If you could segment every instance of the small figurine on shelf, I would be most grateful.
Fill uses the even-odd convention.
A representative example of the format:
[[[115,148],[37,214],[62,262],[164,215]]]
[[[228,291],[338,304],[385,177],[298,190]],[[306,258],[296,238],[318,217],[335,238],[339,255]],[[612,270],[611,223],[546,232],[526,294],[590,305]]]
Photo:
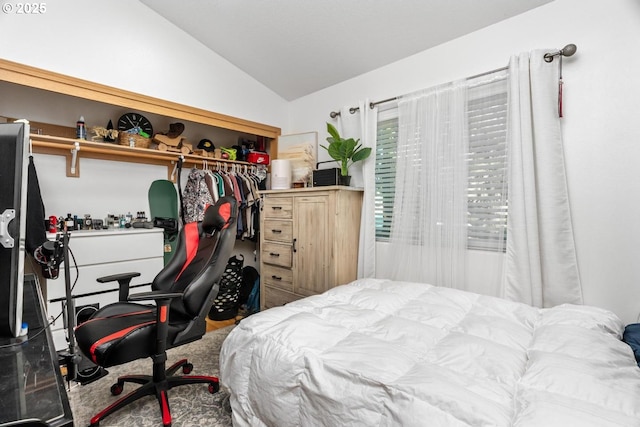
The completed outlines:
[[[115,142],[116,140],[117,135],[118,131],[114,129],[112,121],[110,119],[107,125],[107,131],[105,136],[104,137],[104,141],[107,142]]]
[[[198,155],[205,157],[214,158],[214,154],[215,146],[213,142],[209,139],[201,139],[197,146],[197,150],[193,151]]]
[[[96,135],[91,139],[97,142],[106,142],[111,143],[115,142],[118,136],[118,130],[114,129],[111,119],[106,128],[97,126],[92,128],[92,132]]]
[[[192,144],[188,143],[184,137],[180,137],[185,128],[183,123],[178,122],[170,124],[170,130],[164,133],[158,133],[153,136],[153,142],[157,144],[157,149],[160,151],[166,151],[179,152],[183,154],[192,154]]]

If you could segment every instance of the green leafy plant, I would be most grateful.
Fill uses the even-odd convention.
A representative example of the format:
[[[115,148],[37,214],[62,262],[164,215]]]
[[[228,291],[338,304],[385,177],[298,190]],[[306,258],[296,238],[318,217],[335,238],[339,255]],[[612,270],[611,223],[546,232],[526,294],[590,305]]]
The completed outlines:
[[[364,160],[370,155],[372,151],[370,147],[362,147],[358,140],[351,138],[346,139],[341,137],[338,131],[331,123],[327,123],[327,130],[330,136],[326,138],[328,146],[321,145],[322,148],[326,149],[330,157],[341,164],[341,176],[347,176],[350,165],[358,161]]]

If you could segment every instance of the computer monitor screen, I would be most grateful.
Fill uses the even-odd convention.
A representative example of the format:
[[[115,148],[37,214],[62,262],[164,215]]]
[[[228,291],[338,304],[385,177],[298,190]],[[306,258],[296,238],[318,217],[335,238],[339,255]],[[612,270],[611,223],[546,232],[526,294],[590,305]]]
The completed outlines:
[[[0,127],[0,280],[0,337],[5,338],[16,337],[20,334],[22,323],[24,264],[26,225],[27,178],[29,133],[29,125],[25,123],[2,123]]]

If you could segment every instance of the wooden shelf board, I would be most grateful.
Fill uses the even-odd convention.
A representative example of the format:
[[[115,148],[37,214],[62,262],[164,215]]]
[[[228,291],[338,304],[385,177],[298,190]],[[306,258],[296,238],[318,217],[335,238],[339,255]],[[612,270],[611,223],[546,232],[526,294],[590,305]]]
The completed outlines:
[[[32,146],[35,153],[54,155],[62,155],[67,157],[67,177],[79,177],[79,164],[81,158],[90,158],[95,159],[160,165],[168,168],[168,179],[175,180],[175,177],[171,177],[174,166],[182,155],[183,165],[202,166],[206,163],[212,166],[217,164],[224,165],[240,165],[255,166],[251,163],[218,159],[214,159],[193,154],[182,154],[174,152],[124,146],[116,144],[66,138],[47,135],[31,134]],[[76,174],[71,173],[71,163],[72,151],[76,146],[76,142],[79,148]]]
[[[84,80],[21,64],[6,60],[0,58],[0,80],[104,103],[157,114],[175,119],[181,119],[232,130],[272,138],[276,138],[282,133],[280,128],[180,104]]]

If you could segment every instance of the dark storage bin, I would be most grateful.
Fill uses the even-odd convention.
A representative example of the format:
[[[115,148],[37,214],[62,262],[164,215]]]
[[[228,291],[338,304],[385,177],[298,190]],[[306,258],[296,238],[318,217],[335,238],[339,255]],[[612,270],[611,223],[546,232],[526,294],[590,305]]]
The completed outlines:
[[[237,316],[239,305],[239,299],[242,282],[243,257],[239,258],[233,255],[229,260],[220,282],[220,288],[217,296],[213,303],[208,316],[210,320],[218,321],[231,319]]]

